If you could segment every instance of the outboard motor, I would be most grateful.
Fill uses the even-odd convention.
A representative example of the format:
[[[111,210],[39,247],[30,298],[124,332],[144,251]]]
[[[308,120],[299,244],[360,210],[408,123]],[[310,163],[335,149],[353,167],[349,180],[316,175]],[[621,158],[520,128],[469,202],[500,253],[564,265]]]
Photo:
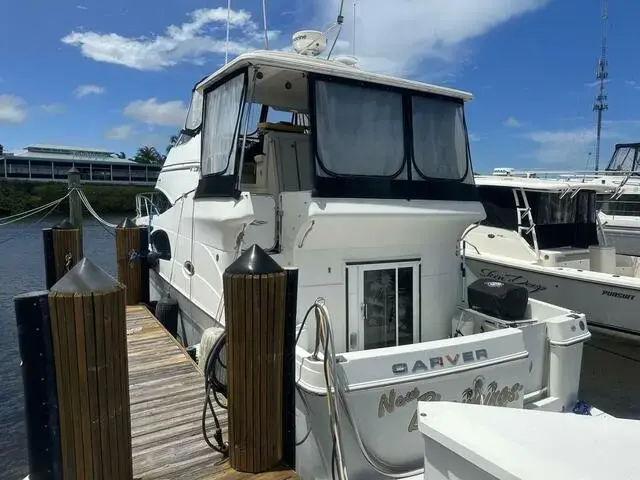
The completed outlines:
[[[503,320],[512,321],[524,319],[528,303],[528,290],[524,287],[490,279],[479,279],[469,285],[467,295],[469,307],[480,311],[489,315]]]

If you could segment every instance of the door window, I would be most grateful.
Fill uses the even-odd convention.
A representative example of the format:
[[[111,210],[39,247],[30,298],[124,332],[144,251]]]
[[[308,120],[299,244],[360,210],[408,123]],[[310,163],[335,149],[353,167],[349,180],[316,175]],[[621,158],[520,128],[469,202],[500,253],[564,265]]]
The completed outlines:
[[[356,309],[350,308],[349,328],[351,341],[350,350],[364,350],[411,344],[418,341],[419,323],[419,264],[415,262],[408,263],[365,265],[350,266],[350,281],[356,280],[356,296],[349,295],[351,299],[356,300],[359,307],[359,316]],[[350,318],[356,315],[360,318]]]

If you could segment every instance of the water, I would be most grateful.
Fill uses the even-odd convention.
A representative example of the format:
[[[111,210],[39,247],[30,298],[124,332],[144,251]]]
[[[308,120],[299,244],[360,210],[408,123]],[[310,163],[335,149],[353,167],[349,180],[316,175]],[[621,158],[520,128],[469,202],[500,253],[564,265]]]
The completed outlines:
[[[0,258],[0,325],[3,333],[0,337],[0,371],[2,383],[0,391],[0,477],[10,479],[21,479],[28,473],[20,361],[12,299],[15,295],[44,288],[44,271],[41,228],[55,223],[61,219],[49,217],[44,224],[27,223],[0,227],[0,247],[2,251]],[[637,401],[640,391],[640,384],[634,380],[640,359],[640,351],[637,344],[595,334],[584,350],[581,382],[581,398],[616,416],[640,419],[640,405]],[[86,219],[84,227],[84,255],[115,277],[115,243],[112,233],[93,220]],[[106,217],[112,223],[118,223],[123,217]]]
[[[43,224],[23,223],[0,227],[0,324],[2,331],[0,338],[0,372],[2,383],[0,389],[0,473],[0,477],[11,480],[23,478],[28,472],[28,462],[26,446],[23,401],[23,394],[16,326],[13,307],[13,295],[44,289],[44,269],[42,236],[41,229],[57,223],[61,218],[48,217]],[[115,241],[111,230],[103,227],[95,220],[84,219],[84,254],[108,273],[115,276]],[[124,216],[108,217],[104,218],[111,223],[118,223]]]

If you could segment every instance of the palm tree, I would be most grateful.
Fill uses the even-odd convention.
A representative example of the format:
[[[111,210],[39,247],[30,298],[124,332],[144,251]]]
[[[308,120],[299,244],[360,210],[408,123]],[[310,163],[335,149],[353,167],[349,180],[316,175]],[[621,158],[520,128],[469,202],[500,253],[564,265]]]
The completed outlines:
[[[164,153],[168,154],[172,147],[173,148],[175,146],[179,138],[179,136],[177,135],[171,135],[169,144],[166,148],[166,152]]]
[[[159,153],[155,147],[151,146],[143,146],[137,150],[137,152],[133,159],[135,162],[143,164],[160,165],[164,164],[164,156]]]

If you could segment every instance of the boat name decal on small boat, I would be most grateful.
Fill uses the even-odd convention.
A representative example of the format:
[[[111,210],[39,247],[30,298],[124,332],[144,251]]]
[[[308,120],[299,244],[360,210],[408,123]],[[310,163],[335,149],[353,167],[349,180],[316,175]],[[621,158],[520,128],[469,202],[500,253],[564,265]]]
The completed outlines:
[[[616,292],[608,290],[602,290],[602,295],[628,300],[633,300],[635,297],[635,295],[624,293]]]
[[[466,363],[488,359],[488,354],[486,349],[480,349],[473,351],[465,351],[461,353],[456,353],[454,356],[448,355],[432,357],[428,359],[429,368],[423,360],[416,360],[410,370],[408,363],[399,363],[393,364],[391,368],[393,373],[397,375],[420,373],[435,369],[438,367],[445,367],[455,366],[462,363]]]
[[[490,382],[485,389],[486,380],[483,376],[479,376],[474,379],[472,386],[465,389],[458,401],[464,403],[479,404],[493,406],[507,406],[511,403],[519,400],[520,395],[524,388],[523,384],[517,382],[510,386],[505,386],[500,389],[497,381]],[[416,405],[412,402],[427,401],[442,401],[442,395],[432,390],[421,394],[419,388],[415,387],[404,394],[396,393],[396,389],[392,389],[387,393],[382,394],[379,401],[378,414],[379,419],[392,413],[398,408],[404,407],[410,404]],[[412,432],[418,429],[417,408],[408,424],[408,432]]]
[[[531,282],[524,277],[520,275],[509,274],[488,268],[484,268],[480,270],[480,276],[483,277],[488,278],[510,284],[522,286],[528,289],[529,293],[533,293],[546,290],[546,287]]]

